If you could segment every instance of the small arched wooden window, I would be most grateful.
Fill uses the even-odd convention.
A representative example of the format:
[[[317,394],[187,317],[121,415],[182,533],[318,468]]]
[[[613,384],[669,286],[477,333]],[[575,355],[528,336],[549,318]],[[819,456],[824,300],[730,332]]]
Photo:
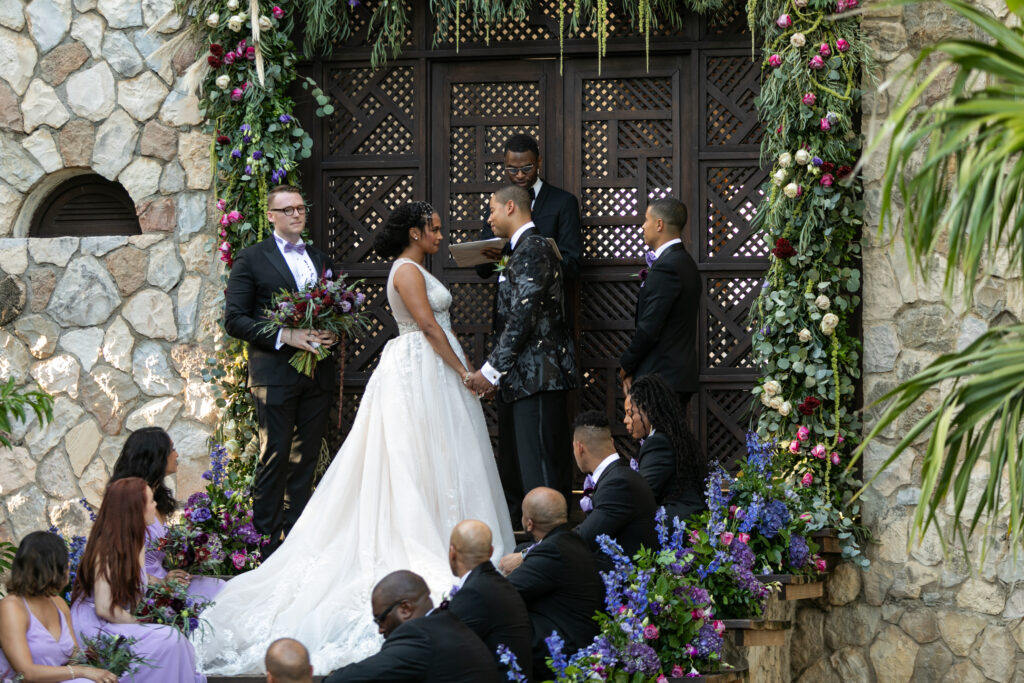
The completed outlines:
[[[142,234],[132,199],[121,185],[94,174],[74,176],[58,185],[40,205],[31,223],[29,237],[128,235]]]

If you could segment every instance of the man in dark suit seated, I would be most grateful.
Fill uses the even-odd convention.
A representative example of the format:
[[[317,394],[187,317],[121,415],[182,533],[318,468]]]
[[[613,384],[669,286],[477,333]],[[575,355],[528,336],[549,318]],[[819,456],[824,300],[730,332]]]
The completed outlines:
[[[681,409],[686,413],[690,399],[698,389],[697,335],[698,311],[702,288],[697,266],[683,244],[682,235],[687,223],[687,210],[682,202],[671,196],[651,203],[647,209],[642,229],[644,242],[650,250],[647,257],[650,265],[646,278],[641,284],[635,311],[635,333],[627,349],[620,358],[620,375],[627,393],[631,380],[650,374],[659,374],[678,395]]]
[[[546,487],[538,487],[529,492],[523,502],[523,528],[532,535],[535,543],[523,552],[506,555],[501,562],[502,570],[508,572],[508,579],[525,601],[533,631],[533,669],[536,680],[546,680],[555,676],[546,666],[546,658],[549,654],[545,639],[556,631],[564,642],[563,652],[568,656],[589,644],[600,631],[592,616],[603,608],[604,588],[592,553],[583,540],[573,532],[567,521],[567,503],[562,493]]]
[[[491,530],[479,520],[467,520],[458,524],[451,534],[449,560],[452,572],[459,580],[452,592],[447,608],[485,642],[502,674],[507,670],[498,660],[497,649],[500,644],[506,645],[515,655],[523,674],[531,677],[531,628],[526,606],[513,585],[497,571],[489,559],[493,551]]]
[[[464,624],[447,610],[434,610],[428,587],[422,577],[410,571],[400,570],[387,575],[374,587],[371,597],[373,618],[385,640],[380,652],[364,660],[335,671],[325,679],[325,683],[347,683],[381,681],[435,683],[461,683],[472,681],[497,683],[501,680],[487,646]]]
[[[599,411],[588,411],[578,415],[574,424],[573,449],[575,460],[581,471],[587,474],[581,505],[587,513],[585,520],[575,530],[596,554],[599,568],[610,567],[610,559],[599,549],[598,536],[605,534],[618,542],[629,557],[635,554],[642,545],[648,548],[656,548],[657,541],[654,518],[656,507],[654,496],[648,484],[640,474],[632,470],[627,460],[620,458],[616,452],[607,416]]]

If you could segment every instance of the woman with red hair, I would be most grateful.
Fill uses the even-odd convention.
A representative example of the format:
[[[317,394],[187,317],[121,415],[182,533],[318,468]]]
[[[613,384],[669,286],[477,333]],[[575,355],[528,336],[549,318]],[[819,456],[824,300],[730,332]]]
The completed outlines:
[[[194,651],[190,642],[173,626],[140,623],[132,614],[133,608],[143,596],[145,589],[144,559],[146,527],[156,520],[156,505],[152,491],[143,478],[132,477],[115,481],[108,489],[89,536],[72,593],[72,621],[80,638],[94,637],[101,632],[127,636],[137,640],[132,646],[134,653],[147,661],[133,674],[136,683],[205,683],[206,677],[196,671]]]

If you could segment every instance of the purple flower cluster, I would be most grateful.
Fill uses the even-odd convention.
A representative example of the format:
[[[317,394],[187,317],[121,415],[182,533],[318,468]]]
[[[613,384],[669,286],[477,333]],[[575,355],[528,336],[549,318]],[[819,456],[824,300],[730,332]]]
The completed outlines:
[[[565,674],[565,670],[568,664],[563,651],[564,646],[564,642],[557,631],[552,631],[550,635],[545,638],[545,643],[551,656],[552,661],[550,665],[551,669],[556,673],[557,678],[562,679]]]
[[[790,539],[789,550],[789,563],[792,568],[797,569],[801,569],[806,565],[810,555],[809,547],[805,538],[797,534],[793,534]]]
[[[212,514],[208,508],[204,507],[197,507],[192,509],[189,514],[189,518],[192,522],[201,523],[209,520],[212,518]]]
[[[722,646],[722,636],[717,632],[711,623],[706,623],[700,628],[696,641],[697,655],[703,658],[708,658],[713,654],[720,655]]]
[[[770,500],[765,505],[758,526],[758,530],[768,539],[774,538],[785,526],[789,524],[791,517],[790,511],[784,502],[780,500]]]
[[[499,660],[507,669],[506,675],[508,680],[518,683],[526,683],[527,679],[523,673],[515,655],[506,645],[502,643],[496,649]]]
[[[760,520],[764,507],[764,500],[762,495],[758,492],[754,492],[750,503],[744,513],[739,529],[740,533],[749,533],[755,528]]]
[[[747,463],[766,481],[770,481],[772,476],[772,466],[776,442],[769,440],[762,441],[755,432],[752,431],[747,433],[746,443],[747,447]]]
[[[635,641],[628,646],[621,662],[624,671],[628,673],[641,673],[648,676],[653,676],[659,674],[661,670],[661,661],[653,648],[645,643]]]

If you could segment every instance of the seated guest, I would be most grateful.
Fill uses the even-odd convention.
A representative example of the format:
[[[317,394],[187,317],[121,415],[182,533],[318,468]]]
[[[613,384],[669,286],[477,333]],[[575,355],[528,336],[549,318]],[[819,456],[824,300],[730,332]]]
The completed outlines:
[[[313,668],[310,662],[308,651],[299,641],[289,638],[282,638],[274,641],[268,648],[265,657],[266,677],[267,683],[313,683]]]
[[[116,683],[117,677],[109,671],[88,666],[68,664],[73,652],[78,647],[67,604],[59,595],[68,581],[68,552],[64,541],[52,533],[38,531],[29,534],[21,541],[13,560],[7,585],[8,594],[0,603],[0,680],[57,681]]]
[[[601,551],[597,538],[604,533],[619,543],[628,556],[634,555],[642,545],[648,548],[656,548],[657,539],[654,519],[656,508],[654,497],[649,486],[642,476],[631,469],[627,460],[620,458],[616,452],[607,417],[601,411],[587,411],[577,416],[574,426],[573,445],[574,456],[579,469],[588,475],[584,483],[584,496],[580,503],[588,515],[575,530],[596,554],[599,568],[610,568],[611,560]]]
[[[373,618],[385,640],[380,652],[362,661],[339,669],[328,676],[323,683],[346,683],[380,681],[436,683],[490,682],[497,683],[500,679],[492,657],[486,646],[472,630],[447,610],[434,610],[429,589],[422,577],[409,571],[401,570],[387,575],[373,589],[371,599]]]
[[[509,572],[508,579],[525,601],[533,631],[533,670],[537,681],[555,677],[544,661],[550,654],[544,639],[556,631],[565,643],[563,652],[568,656],[590,643],[600,630],[592,616],[603,608],[604,588],[593,555],[583,540],[568,525],[566,500],[560,492],[546,487],[538,487],[529,492],[523,502],[522,527],[533,536],[535,543],[521,553],[514,553],[502,559],[501,568]]]
[[[194,650],[190,642],[174,626],[140,623],[131,612],[144,594],[146,575],[142,569],[146,527],[155,523],[157,511],[152,491],[144,480],[132,477],[114,482],[107,490],[86,544],[72,593],[72,618],[79,639],[93,638],[102,632],[136,639],[132,651],[146,661],[132,674],[134,683],[205,683],[206,677],[196,671]]]
[[[130,477],[140,477],[151,487],[157,507],[157,519],[146,528],[146,543],[145,568],[149,583],[158,583],[168,580],[173,580],[187,585],[190,593],[213,599],[224,585],[224,581],[210,577],[192,577],[182,569],[166,570],[163,565],[164,551],[149,548],[152,543],[164,537],[168,520],[177,507],[173,494],[164,482],[166,477],[177,472],[178,455],[170,436],[161,427],[146,427],[133,432],[127,439],[115,464],[108,486],[116,481]]]
[[[460,579],[452,591],[447,609],[469,627],[487,645],[501,673],[505,673],[506,667],[498,661],[497,649],[500,644],[506,645],[515,655],[522,671],[529,678],[531,674],[531,628],[526,606],[516,589],[495,568],[489,559],[493,553],[492,534],[486,524],[477,520],[467,520],[458,524],[452,532],[450,541],[449,560],[452,573]]]
[[[703,487],[707,474],[707,461],[686,422],[684,413],[680,408],[676,394],[659,375],[645,375],[631,383],[625,398],[625,425],[631,436],[642,442],[637,457],[640,473],[648,483],[654,494],[657,506],[665,506],[669,519],[676,516],[683,520],[705,508]]]

